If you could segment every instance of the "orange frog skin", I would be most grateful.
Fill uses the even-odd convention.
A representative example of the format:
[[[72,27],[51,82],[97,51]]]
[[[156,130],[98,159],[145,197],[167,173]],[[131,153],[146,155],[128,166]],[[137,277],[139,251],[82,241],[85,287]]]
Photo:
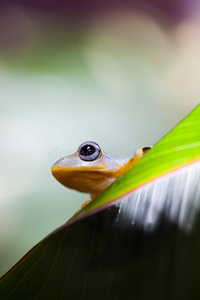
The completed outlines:
[[[94,142],[89,141],[80,145],[78,149],[74,154],[67,156],[61,158],[53,165],[51,170],[53,175],[60,183],[69,188],[74,189],[81,192],[89,193],[92,199],[98,195],[107,187],[123,174],[127,173],[136,163],[138,163],[145,152],[153,147],[147,146],[136,150],[134,156],[130,159],[107,154],[103,152],[103,151],[98,144]],[[88,204],[91,201],[87,201],[81,208]]]

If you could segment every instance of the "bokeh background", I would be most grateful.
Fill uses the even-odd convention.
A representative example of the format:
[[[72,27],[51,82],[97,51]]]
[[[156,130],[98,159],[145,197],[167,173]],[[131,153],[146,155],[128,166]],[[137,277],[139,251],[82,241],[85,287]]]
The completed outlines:
[[[0,189],[0,274],[4,273],[33,246],[53,230],[67,221],[83,202],[89,199],[87,195],[70,190],[62,186],[52,177],[50,169],[52,164],[62,156],[74,153],[79,145],[86,140],[95,140],[107,152],[125,156],[133,155],[134,149],[146,145],[153,145],[197,105],[200,98],[200,11],[199,0],[176,0],[164,1],[154,0],[96,1],[66,0],[48,1],[44,0],[10,1],[0,1]]]

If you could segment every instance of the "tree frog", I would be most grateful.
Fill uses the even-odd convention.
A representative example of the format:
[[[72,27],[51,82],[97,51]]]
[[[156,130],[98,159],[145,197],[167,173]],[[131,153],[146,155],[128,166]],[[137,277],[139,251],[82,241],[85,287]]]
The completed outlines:
[[[138,163],[145,152],[152,148],[151,146],[147,146],[136,150],[134,156],[131,158],[124,158],[104,153],[100,146],[96,142],[88,141],[80,145],[78,149],[74,154],[60,158],[56,163],[54,163],[51,170],[53,175],[60,183],[69,188],[74,189],[81,192],[89,193],[92,199],[93,199],[112,183],[119,177],[123,174],[127,173],[136,163]],[[91,200],[89,200],[81,206],[81,209],[85,207]]]

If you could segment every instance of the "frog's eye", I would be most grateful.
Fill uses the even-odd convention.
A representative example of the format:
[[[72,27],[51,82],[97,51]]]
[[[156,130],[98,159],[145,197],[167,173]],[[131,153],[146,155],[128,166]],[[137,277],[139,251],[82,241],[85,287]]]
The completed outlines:
[[[100,146],[97,143],[89,141],[90,142],[86,142],[82,144],[81,144],[78,150],[79,156],[82,160],[87,161],[92,161],[96,159],[100,156],[101,152]]]

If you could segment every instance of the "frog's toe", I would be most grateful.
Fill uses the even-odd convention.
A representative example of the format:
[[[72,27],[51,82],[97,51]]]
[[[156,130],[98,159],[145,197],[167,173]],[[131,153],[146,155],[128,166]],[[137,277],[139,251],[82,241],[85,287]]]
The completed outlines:
[[[73,215],[74,217],[79,211],[80,213],[80,209],[76,211]]]
[[[82,209],[92,201],[90,200],[86,201],[81,207],[81,209]]]
[[[81,207],[81,209],[80,209],[75,212],[73,216],[75,216],[79,211],[80,213],[80,210],[82,209],[92,201],[90,200],[86,201]]]
[[[151,146],[144,146],[146,147],[142,147],[141,149],[144,155],[147,151],[148,151],[154,147]]]

